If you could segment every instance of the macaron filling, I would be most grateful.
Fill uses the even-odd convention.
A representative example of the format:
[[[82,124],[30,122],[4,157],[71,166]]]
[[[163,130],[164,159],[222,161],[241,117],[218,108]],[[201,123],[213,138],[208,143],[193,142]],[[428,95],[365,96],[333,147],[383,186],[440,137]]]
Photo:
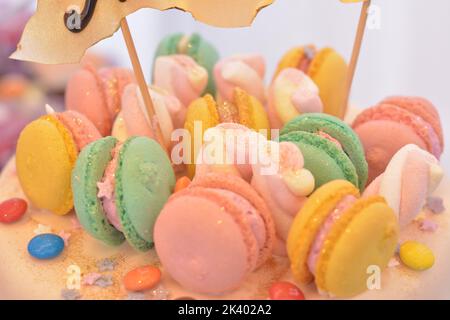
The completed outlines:
[[[314,275],[317,269],[317,263],[324,244],[328,235],[332,229],[335,222],[340,219],[345,212],[357,201],[356,197],[352,195],[347,195],[339,201],[336,205],[331,211],[323,223],[315,237],[308,256],[307,264],[310,272]]]
[[[334,138],[330,135],[323,131],[319,130],[316,134],[319,136],[328,140],[334,144],[342,151],[344,151],[342,145],[338,140]]]
[[[119,217],[115,200],[115,174],[118,167],[119,156],[123,143],[118,143],[111,151],[112,158],[105,170],[104,175],[101,182],[97,182],[98,192],[97,196],[100,200],[108,222],[118,230],[123,232],[123,228]]]
[[[223,123],[239,123],[239,110],[237,106],[233,103],[228,101],[224,101],[223,103],[219,103],[217,106],[217,111],[219,115],[220,122]]]
[[[235,203],[237,207],[241,209],[241,212],[245,212],[245,215],[243,217],[245,222],[250,228],[257,242],[260,253],[264,249],[266,242],[266,231],[265,224],[257,209],[245,198],[231,191],[223,189],[210,189],[214,192],[221,196],[226,198]]]

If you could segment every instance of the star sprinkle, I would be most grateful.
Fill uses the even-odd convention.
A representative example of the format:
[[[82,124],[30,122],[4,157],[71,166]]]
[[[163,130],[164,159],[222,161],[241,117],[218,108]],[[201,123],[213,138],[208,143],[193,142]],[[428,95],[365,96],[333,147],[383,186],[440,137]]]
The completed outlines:
[[[438,228],[438,224],[433,221],[429,219],[424,219],[421,223],[419,227],[420,230],[422,231],[431,232],[435,232]]]
[[[47,234],[52,233],[52,231],[51,227],[42,224],[38,224],[38,227],[33,231],[35,235]]]
[[[71,234],[66,232],[63,230],[61,230],[58,234],[64,241],[65,246],[67,247],[69,244],[69,240],[71,236]]]
[[[443,201],[443,199],[439,197],[428,197],[427,200],[426,205],[425,205],[428,210],[435,214],[439,214],[444,212],[445,211],[445,207]]]
[[[72,230],[73,229],[75,230],[82,229],[82,227],[79,221],[76,217],[72,217],[70,221],[71,221]]]
[[[147,300],[146,295],[144,293],[140,292],[129,292],[127,296],[127,300]]]
[[[98,198],[102,198],[111,199],[113,196],[114,190],[112,184],[107,181],[103,182],[98,182],[97,185],[99,191],[98,192],[97,196]]]
[[[112,286],[113,284],[113,282],[112,275],[102,275],[101,277],[97,279],[94,283],[94,285],[102,288],[106,288]]]
[[[398,259],[394,258],[391,258],[388,264],[388,268],[392,268],[396,267],[400,265],[400,261],[399,263]]]
[[[95,284],[95,282],[101,278],[102,276],[101,274],[97,273],[89,273],[83,277],[82,284],[85,285],[91,286]]]
[[[62,299],[67,300],[77,300],[81,298],[81,294],[78,290],[74,289],[62,289],[61,294]]]
[[[167,300],[169,299],[170,291],[169,291],[162,286],[160,285],[155,289],[150,292],[151,298],[149,299],[154,300]]]
[[[97,267],[100,272],[111,271],[112,271],[115,269],[116,263],[113,259],[107,258],[106,258],[97,262]]]

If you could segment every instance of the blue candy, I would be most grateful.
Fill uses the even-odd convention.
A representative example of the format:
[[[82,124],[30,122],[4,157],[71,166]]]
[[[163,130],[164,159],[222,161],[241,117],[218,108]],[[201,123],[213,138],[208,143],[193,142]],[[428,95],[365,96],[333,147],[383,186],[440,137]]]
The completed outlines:
[[[28,246],[28,251],[31,256],[35,258],[43,260],[48,259],[52,259],[60,255],[64,248],[64,240],[60,236],[53,234],[43,234],[35,236],[29,243]]]

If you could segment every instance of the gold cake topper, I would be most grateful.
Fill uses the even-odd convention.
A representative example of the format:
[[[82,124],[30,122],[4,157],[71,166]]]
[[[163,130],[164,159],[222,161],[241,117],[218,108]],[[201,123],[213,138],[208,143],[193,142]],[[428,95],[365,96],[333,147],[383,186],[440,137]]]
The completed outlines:
[[[120,0],[38,0],[36,12],[26,25],[16,52],[10,56],[14,59],[50,64],[76,63],[80,61],[86,50],[98,42],[113,35],[120,27],[121,21],[130,14],[142,8],[152,8],[160,10],[179,9],[190,13],[197,20],[213,26],[229,28],[234,27],[242,27],[250,25],[260,10],[274,2],[271,0]],[[141,30],[140,32],[152,33],[152,30]]]

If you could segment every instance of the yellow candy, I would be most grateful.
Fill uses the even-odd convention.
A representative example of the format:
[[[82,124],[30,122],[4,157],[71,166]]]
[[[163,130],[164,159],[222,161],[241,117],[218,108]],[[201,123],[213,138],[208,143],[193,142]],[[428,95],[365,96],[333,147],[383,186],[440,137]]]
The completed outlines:
[[[430,248],[423,244],[415,241],[407,241],[401,245],[400,250],[400,257],[403,263],[410,268],[414,270],[421,271],[426,270],[430,268],[434,265],[435,258],[433,253]]]

